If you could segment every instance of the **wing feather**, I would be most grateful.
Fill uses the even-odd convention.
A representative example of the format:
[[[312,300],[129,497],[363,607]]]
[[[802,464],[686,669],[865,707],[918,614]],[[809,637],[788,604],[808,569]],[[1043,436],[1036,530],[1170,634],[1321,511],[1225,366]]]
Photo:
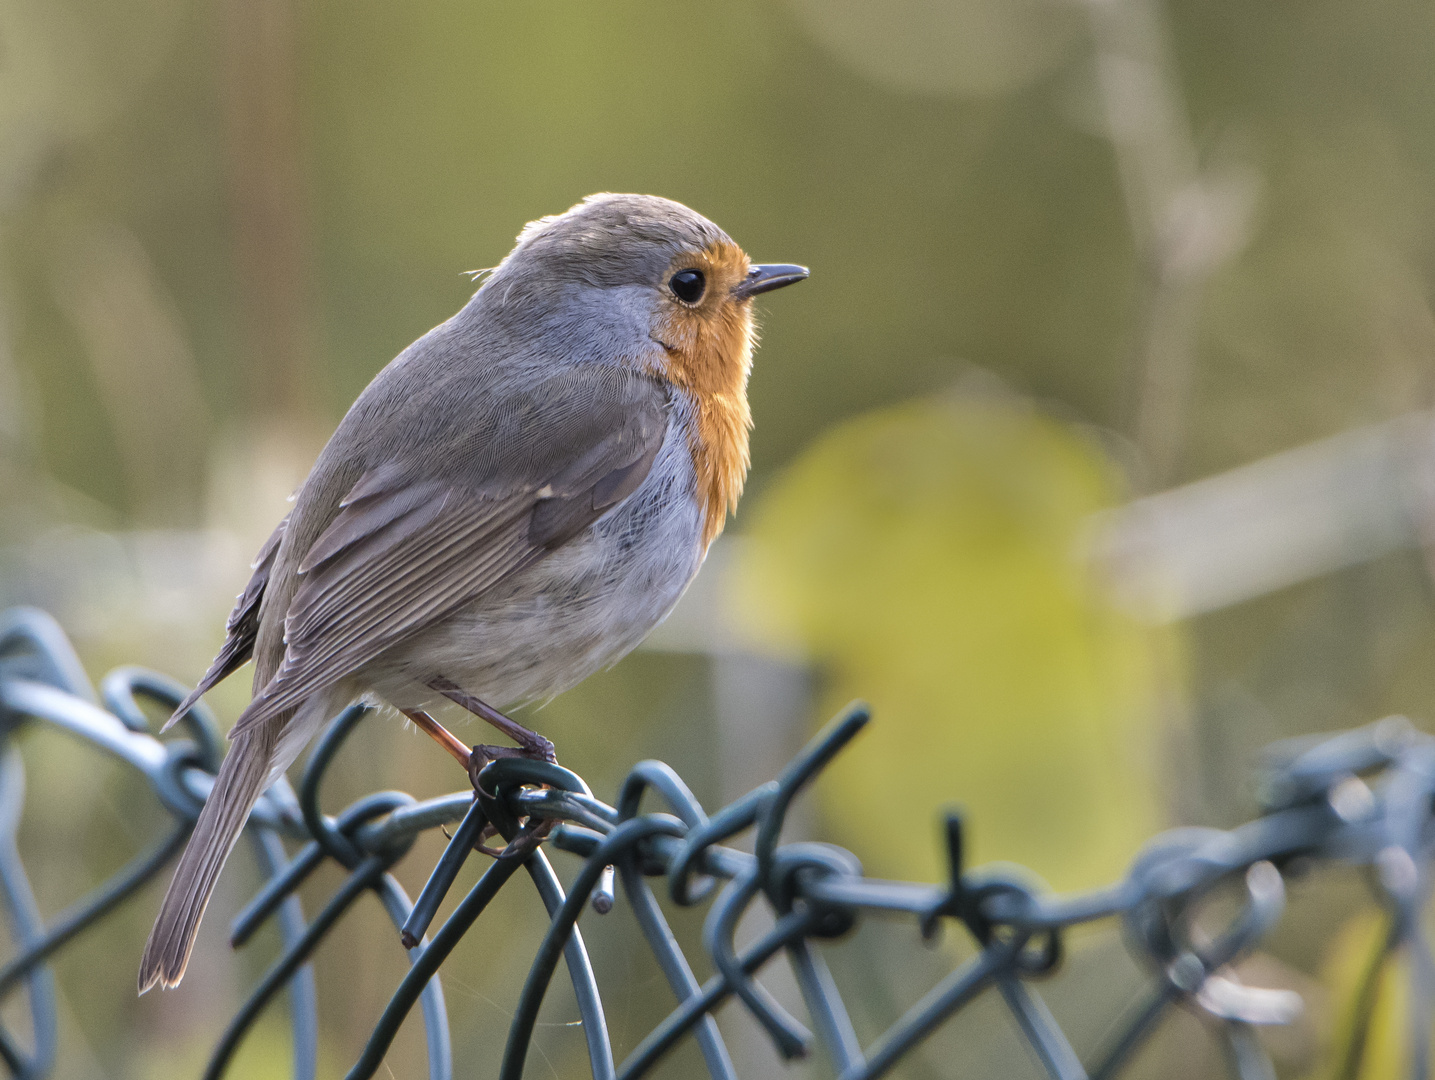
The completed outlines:
[[[603,399],[580,434],[527,429],[522,435],[534,443],[526,458],[541,465],[502,485],[494,474],[423,479],[411,462],[394,459],[364,473],[343,498],[339,511],[299,562],[300,583],[284,616],[284,656],[274,676],[231,729],[231,739],[298,703],[314,691],[344,679],[399,642],[452,614],[504,579],[566,543],[635,491],[652,468],[666,431],[666,396],[651,382],[643,392]]]
[[[389,498],[380,498],[381,492],[375,492],[355,498],[351,495],[341,504],[343,513],[321,536],[307,554],[299,568],[300,573],[306,573],[363,540],[384,532],[396,524],[402,524],[411,531],[421,528],[425,521],[425,510],[430,517],[442,508],[436,504],[424,506],[433,493],[429,486],[414,485],[406,490],[400,489],[389,492]]]

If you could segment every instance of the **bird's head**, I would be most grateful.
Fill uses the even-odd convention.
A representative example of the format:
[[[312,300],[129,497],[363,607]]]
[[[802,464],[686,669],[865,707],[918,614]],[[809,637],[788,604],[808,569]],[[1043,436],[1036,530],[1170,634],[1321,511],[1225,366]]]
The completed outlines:
[[[697,393],[733,393],[745,385],[754,337],[752,297],[808,277],[807,268],[789,264],[755,264],[719,226],[682,204],[656,196],[597,193],[562,214],[534,220],[520,234],[516,247],[484,287],[510,317],[517,316],[562,334],[580,354],[597,351],[595,358],[609,361],[620,356]]]
[[[528,223],[511,253],[485,283],[475,301],[527,344],[542,343],[542,353],[569,362],[623,363],[681,389],[693,409],[691,438],[707,513],[709,540],[739,496],[748,466],[748,431],[751,425],[746,388],[755,336],[753,297],[807,278],[807,268],[790,264],[757,264],[716,224],[680,203],[649,195],[596,194],[561,214]]]

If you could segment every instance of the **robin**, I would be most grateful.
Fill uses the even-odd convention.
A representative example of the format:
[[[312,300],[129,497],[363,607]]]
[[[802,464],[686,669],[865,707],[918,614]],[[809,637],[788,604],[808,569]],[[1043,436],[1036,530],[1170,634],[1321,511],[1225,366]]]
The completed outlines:
[[[476,776],[476,765],[509,752],[554,760],[552,743],[497,710],[553,696],[628,653],[668,614],[694,576],[739,498],[749,466],[747,383],[755,337],[751,299],[809,276],[801,265],[756,265],[718,226],[680,203],[652,196],[601,194],[524,227],[514,248],[458,313],[405,349],[365,388],[317,459],[288,514],[262,548],[227,624],[227,639],[210,669],[168,723],[250,658],[255,662],[253,699],[228,734],[233,743],[172,879],[140,963],[139,991],[179,984],[214,884],[257,798],[291,764],[328,718],[362,694],[381,696],[437,739]],[[457,702],[513,739],[518,748],[465,747],[425,711],[440,697]]]

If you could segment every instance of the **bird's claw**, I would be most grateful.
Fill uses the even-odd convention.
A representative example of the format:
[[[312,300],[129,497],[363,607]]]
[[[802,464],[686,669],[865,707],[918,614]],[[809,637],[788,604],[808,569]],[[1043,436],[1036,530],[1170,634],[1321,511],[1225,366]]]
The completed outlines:
[[[480,775],[484,767],[492,761],[505,758],[524,758],[558,764],[553,743],[544,737],[535,734],[533,744],[514,747],[479,744],[472,747],[468,768],[470,781],[476,792],[487,798],[495,797],[480,781]],[[531,817],[526,819],[513,839],[502,850],[489,847],[484,841],[497,834],[497,830],[491,825],[486,826],[474,849],[496,859],[525,857],[537,848],[550,833],[553,821]]]
[[[473,788],[487,797],[494,797],[479,781],[479,776],[483,768],[492,761],[505,758],[523,758],[557,764],[556,753],[552,742],[541,736],[537,736],[535,745],[514,747],[479,744],[472,747],[468,764],[469,777]]]
[[[550,820],[527,818],[513,839],[503,849],[496,849],[482,842],[497,834],[497,829],[491,825],[486,826],[478,842],[474,844],[474,849],[495,859],[521,858],[531,854],[548,836],[554,823]]]

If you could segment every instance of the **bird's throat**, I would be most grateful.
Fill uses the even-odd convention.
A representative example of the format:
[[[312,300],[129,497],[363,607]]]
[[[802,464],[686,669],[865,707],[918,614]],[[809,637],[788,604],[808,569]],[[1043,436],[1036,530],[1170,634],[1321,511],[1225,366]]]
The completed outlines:
[[[704,550],[722,531],[728,513],[736,508],[750,464],[749,437],[752,421],[746,390],[754,339],[750,312],[744,304],[698,324],[696,320],[674,327],[664,375],[685,393],[693,409],[693,422],[687,433],[696,476],[697,495],[703,514],[703,540]]]

